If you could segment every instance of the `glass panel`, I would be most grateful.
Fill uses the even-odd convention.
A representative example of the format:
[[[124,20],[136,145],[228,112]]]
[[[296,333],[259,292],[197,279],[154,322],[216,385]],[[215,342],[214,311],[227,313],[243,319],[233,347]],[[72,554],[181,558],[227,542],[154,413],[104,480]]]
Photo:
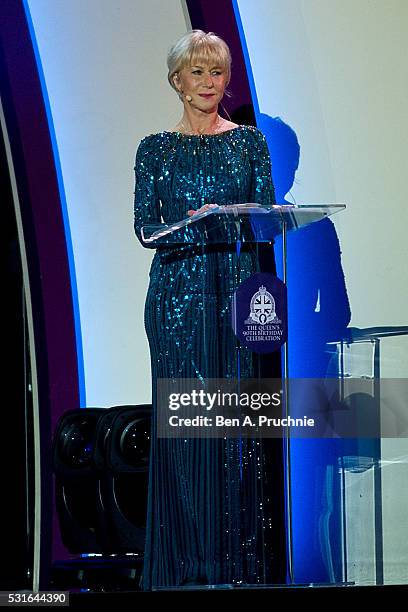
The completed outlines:
[[[408,451],[406,398],[397,393],[398,380],[393,381],[384,376],[398,374],[403,381],[407,378],[406,361],[408,338],[406,327],[395,328],[380,327],[354,331],[354,341],[337,343],[333,359],[337,361],[340,373],[344,378],[343,392],[346,397],[348,386],[347,379],[366,378],[372,380],[372,398],[379,403],[383,429],[386,418],[389,432],[390,413],[393,420],[395,436],[378,439],[358,439],[354,441],[352,453],[344,451],[338,459],[337,477],[340,482],[340,496],[342,541],[341,554],[343,580],[356,585],[405,584],[408,574],[408,517],[405,510],[408,504]],[[359,403],[357,409],[365,408]]]

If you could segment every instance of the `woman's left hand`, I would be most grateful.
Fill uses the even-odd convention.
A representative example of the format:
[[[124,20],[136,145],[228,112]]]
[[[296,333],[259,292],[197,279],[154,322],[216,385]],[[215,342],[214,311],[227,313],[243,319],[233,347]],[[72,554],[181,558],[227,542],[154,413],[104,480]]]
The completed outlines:
[[[215,208],[219,206],[217,204],[209,203],[204,205],[197,210],[195,210],[191,209],[187,211],[188,216],[192,216],[196,214],[204,212],[210,209],[211,208]]]

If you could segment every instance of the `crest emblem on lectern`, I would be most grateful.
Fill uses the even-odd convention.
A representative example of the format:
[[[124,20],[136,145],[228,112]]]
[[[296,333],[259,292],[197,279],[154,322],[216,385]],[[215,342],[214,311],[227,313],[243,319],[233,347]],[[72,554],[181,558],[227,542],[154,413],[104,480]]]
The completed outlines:
[[[254,293],[251,299],[250,306],[250,313],[248,319],[245,320],[245,324],[249,324],[254,323],[262,325],[269,323],[281,323],[281,320],[277,317],[276,312],[275,301],[273,295],[267,290],[265,286],[261,285],[256,293]]]
[[[278,278],[270,273],[256,272],[241,283],[236,290],[232,302],[232,326],[235,333],[246,348],[257,353],[270,353],[279,349],[287,340],[287,296],[286,285]]]

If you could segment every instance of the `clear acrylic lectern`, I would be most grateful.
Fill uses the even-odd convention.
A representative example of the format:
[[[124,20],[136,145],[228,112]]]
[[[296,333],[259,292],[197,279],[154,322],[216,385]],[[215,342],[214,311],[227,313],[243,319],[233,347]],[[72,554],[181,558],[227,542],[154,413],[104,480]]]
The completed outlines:
[[[170,272],[167,303],[172,310],[161,331],[168,341],[161,353],[173,375],[165,379],[158,377],[153,386],[156,411],[152,434],[168,443],[180,444],[180,453],[204,453],[206,469],[193,477],[203,481],[202,495],[212,491],[204,505],[215,507],[205,545],[215,548],[213,578],[204,588],[259,586],[294,583],[292,564],[290,438],[285,419],[290,416],[288,381],[288,361],[286,289],[287,233],[324,219],[346,208],[343,204],[322,205],[270,206],[247,203],[238,205],[218,206],[173,223],[146,225],[141,228],[141,238],[145,246],[156,249],[153,267],[165,266]],[[218,545],[231,557],[230,579],[221,584],[216,580]],[[276,273],[274,246],[276,237],[281,237],[283,269],[279,280]],[[260,389],[274,407],[274,415],[279,423],[273,434]],[[184,477],[185,491],[191,474]]]

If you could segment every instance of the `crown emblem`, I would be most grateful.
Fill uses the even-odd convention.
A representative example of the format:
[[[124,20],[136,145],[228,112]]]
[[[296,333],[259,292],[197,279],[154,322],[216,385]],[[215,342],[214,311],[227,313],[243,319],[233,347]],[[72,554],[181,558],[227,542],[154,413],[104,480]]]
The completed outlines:
[[[267,290],[265,286],[261,285],[258,290],[252,297],[250,304],[250,310],[249,317],[245,322],[246,324],[255,323],[263,325],[274,322],[281,323],[276,314],[275,305],[275,301],[271,293]]]

